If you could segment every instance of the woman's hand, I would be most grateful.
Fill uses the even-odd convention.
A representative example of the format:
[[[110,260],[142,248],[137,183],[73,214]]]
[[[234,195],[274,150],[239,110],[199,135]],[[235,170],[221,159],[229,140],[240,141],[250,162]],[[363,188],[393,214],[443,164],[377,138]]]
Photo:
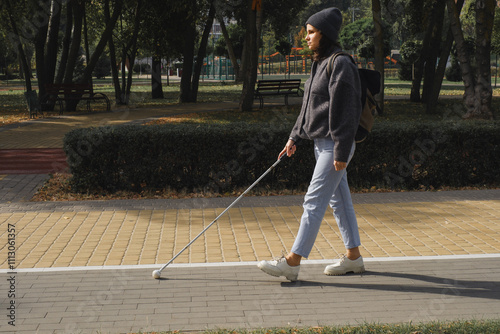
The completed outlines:
[[[280,153],[278,157],[278,159],[279,159],[286,153],[288,157],[290,157],[295,153],[296,149],[295,142],[291,139],[289,139],[286,144],[284,148]]]
[[[334,166],[336,171],[340,171],[346,168],[347,167],[347,163],[346,162],[334,161]]]

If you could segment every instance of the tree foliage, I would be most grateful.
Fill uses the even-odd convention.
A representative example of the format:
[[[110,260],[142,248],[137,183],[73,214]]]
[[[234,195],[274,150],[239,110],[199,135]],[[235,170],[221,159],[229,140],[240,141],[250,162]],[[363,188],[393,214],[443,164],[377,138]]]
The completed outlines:
[[[277,40],[288,38],[291,28],[295,26],[300,26],[304,24],[303,22],[297,22],[297,16],[306,6],[307,2],[302,0],[276,0],[274,1],[268,1],[264,2],[263,14],[263,19],[268,23],[274,32]],[[279,13],[279,15],[275,14]]]
[[[494,24],[493,27],[492,39],[491,43],[492,47],[492,52],[497,55],[500,55],[500,7],[497,7],[495,10]]]
[[[241,25],[234,23],[236,24],[231,24],[227,26],[227,30],[229,35],[230,40],[232,44],[235,55],[237,59],[241,60],[242,55],[243,51],[244,39],[245,29]],[[228,49],[226,45],[224,38],[219,38],[215,43],[215,55],[220,56],[225,56],[229,57]]]
[[[404,42],[401,47],[400,52],[400,58],[399,62],[400,66],[399,73],[399,78],[402,80],[412,81],[413,77],[413,69],[414,65],[418,58],[419,58],[422,46],[422,41],[413,39]]]
[[[374,27],[374,23],[373,18],[364,18],[351,23],[347,24],[340,33],[339,39],[344,49],[349,50],[354,50],[360,57],[367,58],[374,58],[374,39],[373,35]],[[390,33],[387,24],[383,23],[384,35],[384,55],[390,55]]]
[[[152,80],[153,96],[161,97],[161,59],[177,59],[184,64],[180,88],[180,101],[196,101],[199,71],[208,42],[208,32],[213,18],[229,24],[227,39],[217,42],[216,54],[229,56],[241,78],[248,79],[241,95],[247,106],[251,104],[262,36],[266,36],[266,46],[270,52],[278,51],[286,55],[291,46],[303,46],[303,26],[309,16],[327,7],[338,7],[343,13],[343,29],[341,39],[344,48],[354,50],[359,56],[370,58],[375,57],[373,8],[378,8],[378,16],[384,19],[379,36],[383,36],[383,54],[388,55],[391,48],[420,48],[420,52],[411,51],[421,57],[411,61],[403,56],[401,64],[415,70],[412,97],[420,101],[420,85],[423,79],[422,101],[434,106],[438,95],[446,63],[453,41],[457,42],[456,57],[452,54],[455,71],[459,66],[462,80],[483,92],[481,96],[474,96],[473,101],[489,101],[488,77],[490,52],[500,53],[500,13],[494,0],[467,0],[462,11],[461,0],[453,1],[460,15],[458,22],[444,5],[452,6],[452,1],[428,0],[284,0],[262,1],[261,11],[257,14],[251,0],[2,0],[0,4],[0,45],[4,51],[0,56],[0,65],[5,73],[7,68],[18,68],[25,79],[27,90],[31,89],[31,71],[35,68],[41,94],[45,83],[60,82],[89,82],[103,54],[111,60],[118,102],[127,103],[132,77],[127,78],[125,64],[132,66],[137,53],[152,57],[154,62]],[[482,106],[475,105],[469,99],[468,109],[487,110],[489,102]],[[465,51],[469,39],[473,40],[476,47],[470,55]],[[121,64],[122,78],[118,77],[117,64]],[[381,55],[380,51],[377,56],[379,67]],[[307,47],[301,52],[308,54]]]

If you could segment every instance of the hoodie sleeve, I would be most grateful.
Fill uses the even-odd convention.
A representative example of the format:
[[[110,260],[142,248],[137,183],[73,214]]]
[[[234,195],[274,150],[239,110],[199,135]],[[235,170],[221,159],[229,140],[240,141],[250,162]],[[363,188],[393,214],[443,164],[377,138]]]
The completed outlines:
[[[347,162],[359,123],[362,108],[361,101],[361,86],[357,67],[348,56],[339,56],[335,59],[329,83],[330,98],[329,131],[331,136],[334,141],[334,160],[342,162]]]

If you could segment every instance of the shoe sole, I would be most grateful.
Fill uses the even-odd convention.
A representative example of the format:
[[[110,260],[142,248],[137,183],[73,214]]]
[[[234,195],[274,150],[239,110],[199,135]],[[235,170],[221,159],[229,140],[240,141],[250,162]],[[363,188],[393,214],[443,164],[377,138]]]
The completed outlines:
[[[287,279],[293,282],[296,281],[297,281],[298,275],[293,278],[295,279],[292,279],[287,276],[282,275],[274,273],[275,272],[267,271],[265,267],[259,265],[258,263],[258,268],[262,270],[263,272],[267,274],[275,277],[279,277],[283,276]]]
[[[325,271],[324,272],[325,275],[330,276],[340,276],[345,275],[349,273],[357,274],[364,273],[365,271],[364,265],[363,267],[358,269],[341,273],[333,273]]]

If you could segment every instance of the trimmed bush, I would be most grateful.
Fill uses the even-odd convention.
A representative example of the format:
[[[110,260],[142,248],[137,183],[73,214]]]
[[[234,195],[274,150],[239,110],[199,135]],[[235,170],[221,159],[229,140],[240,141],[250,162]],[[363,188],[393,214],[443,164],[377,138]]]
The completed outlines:
[[[291,124],[281,128],[259,125],[250,125],[242,123],[234,123],[229,125],[208,125],[186,124],[151,126],[129,126],[77,129],[67,134],[64,145],[73,178],[73,184],[79,191],[88,191],[94,189],[140,191],[144,189],[155,189],[169,187],[177,190],[221,192],[229,191],[235,187],[249,185],[275,161],[283,145],[283,138],[287,138]],[[294,172],[303,172],[310,167],[296,165],[280,167],[276,175],[265,178],[260,184],[276,186],[277,180],[287,181],[295,176]]]
[[[372,186],[413,190],[423,187],[455,187],[476,186],[500,184],[500,122],[470,122],[458,121],[460,122],[414,123],[399,122],[395,123],[378,123],[367,142],[359,144],[355,155],[349,167],[350,184],[358,188],[368,188]]]
[[[80,191],[92,191],[103,189],[110,191],[125,190],[137,191],[170,188],[178,190],[224,193],[248,186],[275,162],[288,137],[292,124],[267,125],[257,124],[234,123],[227,125],[178,124],[149,126],[138,125],[76,129],[66,135],[64,147],[71,170],[73,186]],[[445,123],[426,123],[378,122],[366,142],[358,144],[355,155],[348,168],[350,186],[354,188],[386,187],[404,189],[417,189],[422,187],[500,185],[500,122],[468,122],[461,121]],[[305,186],[309,183],[314,163],[314,157],[311,141],[303,141],[294,156],[281,162],[259,185],[275,190]]]

